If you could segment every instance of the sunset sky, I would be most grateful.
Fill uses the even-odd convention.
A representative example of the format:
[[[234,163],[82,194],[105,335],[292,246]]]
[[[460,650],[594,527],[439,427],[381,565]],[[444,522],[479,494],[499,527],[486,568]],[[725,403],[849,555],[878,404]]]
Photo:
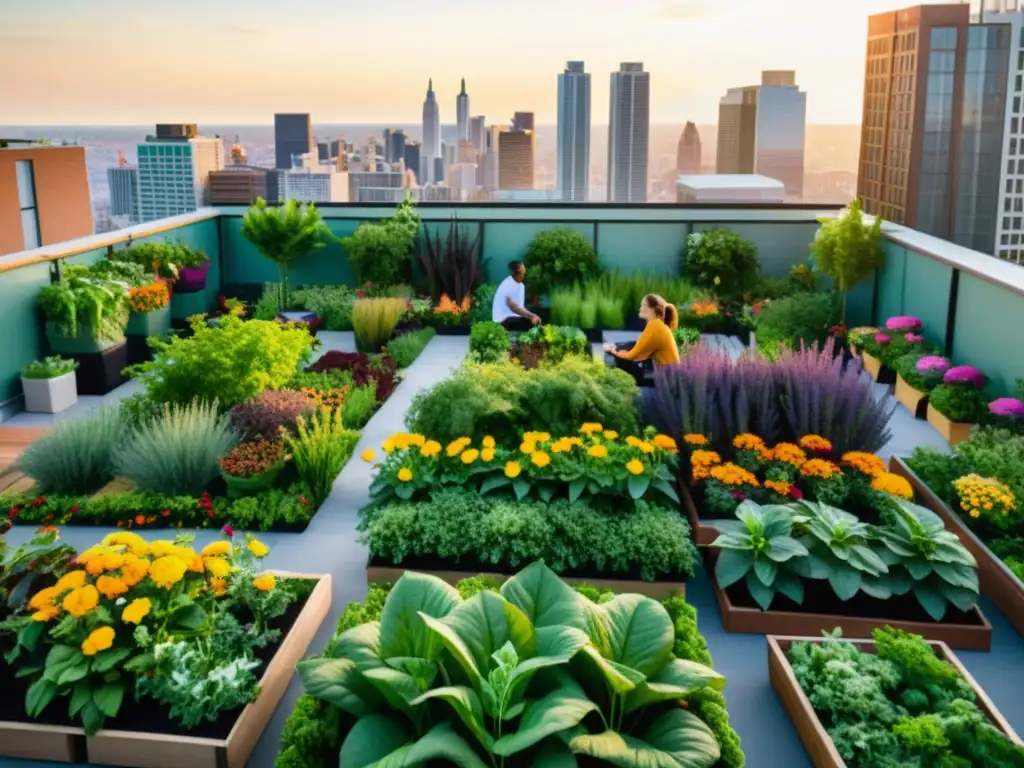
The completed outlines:
[[[555,122],[556,77],[568,59],[582,59],[593,76],[593,121],[607,123],[609,74],[622,61],[642,61],[652,74],[652,122],[717,122],[717,101],[727,87],[758,83],[761,69],[796,69],[798,83],[807,91],[809,123],[860,123],[866,24],[868,14],[905,7],[890,0],[497,0],[176,0],[172,4],[139,0],[0,0],[0,124],[149,124],[157,122],[270,123],[275,110],[311,112],[315,122],[418,122],[427,79],[432,75],[440,101],[442,122],[454,123],[459,77],[466,76],[472,112],[502,123],[516,110],[536,111],[538,123]]]

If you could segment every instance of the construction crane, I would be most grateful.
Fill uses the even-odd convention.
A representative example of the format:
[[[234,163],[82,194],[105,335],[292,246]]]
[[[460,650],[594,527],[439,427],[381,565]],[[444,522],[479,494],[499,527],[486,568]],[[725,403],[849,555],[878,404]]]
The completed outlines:
[[[7,138],[0,138],[0,149],[8,148],[9,144],[29,144],[50,145],[51,141],[43,139],[29,139]]]

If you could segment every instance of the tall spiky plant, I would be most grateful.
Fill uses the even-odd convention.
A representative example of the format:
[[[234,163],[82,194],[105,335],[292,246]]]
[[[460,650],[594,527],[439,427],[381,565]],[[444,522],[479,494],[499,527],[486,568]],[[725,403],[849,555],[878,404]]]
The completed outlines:
[[[259,198],[242,220],[242,235],[259,249],[264,257],[278,265],[280,280],[279,294],[280,308],[288,309],[288,273],[292,262],[314,250],[324,247],[327,241],[334,239],[334,235],[322,219],[314,204],[302,205],[295,200],[288,200],[282,206],[270,207],[263,198]]]
[[[481,232],[478,227],[475,237],[470,237],[465,228],[459,225],[457,217],[452,216],[447,235],[443,239],[438,231],[432,236],[424,233],[422,246],[417,250],[417,257],[423,273],[425,291],[436,301],[443,294],[460,304],[466,295],[471,295],[483,282],[485,260],[480,257]]]

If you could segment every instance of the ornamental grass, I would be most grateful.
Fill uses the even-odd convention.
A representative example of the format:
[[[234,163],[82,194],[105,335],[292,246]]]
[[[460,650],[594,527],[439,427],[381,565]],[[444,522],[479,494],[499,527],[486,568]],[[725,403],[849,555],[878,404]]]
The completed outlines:
[[[352,321],[357,347],[361,352],[372,353],[379,353],[392,336],[407,308],[408,301],[397,298],[368,298],[358,300],[353,304]]]

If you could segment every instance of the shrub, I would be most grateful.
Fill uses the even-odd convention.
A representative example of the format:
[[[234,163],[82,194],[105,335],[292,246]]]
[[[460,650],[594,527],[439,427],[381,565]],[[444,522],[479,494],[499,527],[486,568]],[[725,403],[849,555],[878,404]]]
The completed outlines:
[[[194,335],[188,338],[174,337],[167,341],[155,341],[156,356],[152,361],[127,369],[134,375],[141,375],[148,397],[158,402],[186,404],[195,399],[217,400],[222,407],[229,408],[252,398],[263,391],[285,386],[309,355],[314,340],[306,330],[286,327],[276,322],[255,320],[245,321],[233,316],[224,316],[217,327],[212,327],[200,320],[192,323]]]
[[[319,505],[329,495],[335,479],[352,453],[359,438],[359,433],[344,429],[342,422],[342,410],[321,408],[319,414],[314,414],[307,424],[305,417],[299,417],[296,437],[285,438],[301,480],[310,488],[314,505]]]
[[[845,323],[848,292],[884,265],[885,257],[881,241],[881,216],[875,216],[872,225],[865,225],[859,199],[855,198],[841,217],[823,222],[811,246],[811,252],[821,272],[832,278],[841,297],[839,319]]]
[[[585,357],[589,360],[592,356],[591,346],[585,335],[579,328],[548,325],[537,326],[519,335],[514,340],[511,351],[512,357],[520,360],[524,366],[529,368],[536,367],[534,361],[542,360],[548,363],[557,363],[569,356]]]
[[[117,474],[129,480],[140,489],[146,491],[180,495],[201,493],[219,473],[218,459],[229,451],[238,441],[226,415],[220,415],[216,403],[194,401],[186,406],[166,404],[161,417],[141,425],[135,431],[115,452],[114,463]]]
[[[490,321],[476,323],[470,330],[469,355],[474,362],[483,363],[490,363],[497,362],[507,357],[510,344],[510,334],[501,324]]]
[[[776,355],[780,344],[787,348],[798,348],[802,345],[823,344],[830,336],[837,317],[837,309],[834,296],[830,294],[801,292],[797,295],[764,304],[756,320],[756,333],[758,346],[769,358]]]
[[[376,400],[382,403],[391,395],[397,383],[398,366],[393,359],[386,355],[371,356],[363,353],[348,353],[337,351],[329,351],[313,364],[309,370],[313,372],[344,371],[351,373],[353,386],[358,387],[373,384],[376,389]]]
[[[701,343],[701,335],[698,329],[686,326],[677,328],[673,332],[673,336],[679,349],[681,355],[689,352]]]
[[[755,245],[734,231],[714,228],[689,234],[681,265],[685,277],[699,287],[713,291],[720,296],[727,298],[738,297],[755,285],[759,278],[759,264]]]
[[[191,248],[180,241],[173,242],[139,243],[122,250],[113,252],[110,256],[111,261],[137,264],[148,274],[156,274],[167,279],[176,279],[181,267],[199,267],[209,259],[204,252]]]
[[[403,282],[408,272],[409,260],[421,222],[412,202],[407,199],[399,207],[391,218],[375,223],[366,222],[359,225],[352,236],[343,239],[342,243],[359,284],[364,284],[368,282],[389,285]]]
[[[86,494],[98,490],[114,477],[113,453],[122,436],[122,422],[117,408],[102,407],[84,419],[59,420],[52,429],[34,442],[19,456],[15,463],[20,470],[33,479],[43,492],[66,494]]]
[[[383,351],[394,360],[400,368],[409,367],[419,356],[435,335],[436,331],[432,328],[426,328],[402,334],[387,344]]]
[[[470,318],[472,323],[490,321],[492,316],[493,303],[496,292],[496,286],[489,284],[484,284],[473,293],[471,301],[471,314]]]
[[[954,384],[943,383],[936,386],[929,395],[929,402],[940,413],[953,422],[973,424],[985,423],[989,417],[988,405],[989,399],[982,390],[971,385],[962,383]]]
[[[284,445],[281,439],[267,439],[262,437],[257,439],[239,444],[223,456],[218,459],[218,464],[224,474],[242,478],[249,478],[263,474],[270,470],[284,459]]]
[[[68,267],[62,280],[41,288],[39,302],[48,323],[52,325],[55,332],[65,337],[80,337],[103,341],[122,342],[130,313],[127,302],[128,291],[123,283],[92,275],[84,268]]]
[[[392,336],[406,309],[407,304],[406,300],[395,298],[379,298],[375,299],[358,299],[353,306],[352,320],[357,348],[363,352],[378,353]]]
[[[368,384],[363,386],[356,386],[347,391],[342,401],[343,423],[349,429],[358,430],[364,427],[377,409],[378,402],[374,385]]]
[[[125,261],[114,261],[104,258],[95,262],[88,267],[89,274],[124,283],[131,287],[139,287],[152,284],[154,271],[152,267],[146,268],[139,264]]]
[[[312,286],[298,289],[291,293],[291,303],[293,307],[314,312],[322,321],[326,331],[344,331],[352,329],[352,310],[357,297],[354,291],[346,286]]]
[[[350,371],[338,369],[333,369],[320,372],[302,371],[295,374],[288,384],[287,389],[299,391],[308,396],[311,390],[315,392],[331,392],[339,390],[345,390],[353,384],[353,376]]]
[[[481,258],[480,244],[482,227],[478,227],[476,236],[471,238],[464,227],[459,226],[457,218],[453,216],[447,234],[443,241],[440,232],[436,232],[433,237],[425,233],[417,253],[418,261],[422,275],[421,293],[437,301],[443,293],[459,304],[482,284],[486,260]]]
[[[294,432],[299,417],[308,415],[315,409],[307,396],[297,391],[286,389],[263,392],[252,400],[239,404],[230,410],[230,424],[243,436],[248,439],[261,438],[275,439],[280,437],[281,428]]]
[[[74,371],[79,367],[76,360],[63,358],[59,356],[48,356],[41,360],[32,361],[22,371],[21,376],[28,379],[50,379],[65,375]]]
[[[581,233],[571,229],[559,228],[541,231],[533,238],[526,251],[524,258],[529,281],[537,293],[546,292],[556,287],[570,285],[576,281],[583,280],[598,272],[598,256],[588,239]]]

